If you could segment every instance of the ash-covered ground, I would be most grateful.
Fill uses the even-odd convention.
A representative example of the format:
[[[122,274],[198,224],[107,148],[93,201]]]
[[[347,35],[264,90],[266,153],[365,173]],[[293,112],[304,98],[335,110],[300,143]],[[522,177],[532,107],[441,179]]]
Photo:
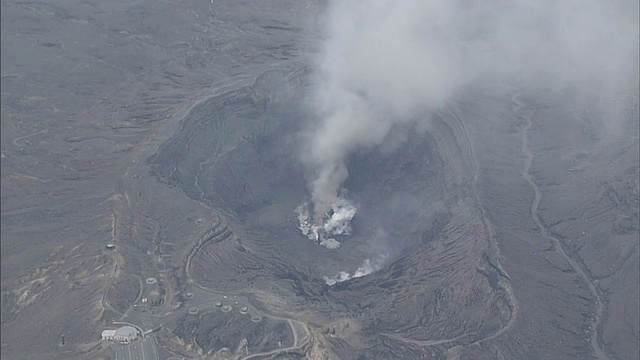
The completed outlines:
[[[2,2],[2,249],[2,357],[42,359],[116,358],[118,351],[100,339],[100,331],[128,322],[141,328],[156,349],[144,358],[281,359],[630,359],[638,357],[639,205],[638,91],[637,46],[637,19],[637,4],[538,7],[531,1],[509,8],[442,2],[326,2],[282,0],[263,3],[228,1]],[[615,26],[603,27],[611,19],[619,19]]]

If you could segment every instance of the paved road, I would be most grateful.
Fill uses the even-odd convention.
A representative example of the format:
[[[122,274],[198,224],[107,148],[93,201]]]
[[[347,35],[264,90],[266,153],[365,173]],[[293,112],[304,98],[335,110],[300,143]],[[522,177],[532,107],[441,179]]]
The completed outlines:
[[[111,343],[116,355],[116,360],[159,360],[159,358],[156,347],[154,336],[148,336],[138,340],[130,344]]]

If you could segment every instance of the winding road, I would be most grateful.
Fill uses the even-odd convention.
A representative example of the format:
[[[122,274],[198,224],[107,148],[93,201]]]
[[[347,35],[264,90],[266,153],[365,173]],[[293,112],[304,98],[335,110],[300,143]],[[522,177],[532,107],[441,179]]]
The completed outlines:
[[[30,134],[20,137],[14,139],[13,142],[14,145],[20,147],[25,145],[26,144],[21,144],[20,141],[25,139],[39,135],[47,132],[49,130],[45,129],[31,134]]]
[[[279,348],[268,351],[251,354],[242,357],[243,360],[252,358],[269,356],[281,353],[285,353],[298,350],[299,352],[305,346],[311,337],[311,334],[307,324],[300,320],[292,318],[283,317],[267,313],[258,309],[245,299],[242,301],[243,305],[249,308],[253,314],[257,314],[263,317],[286,322],[290,328],[293,338],[293,342],[291,346],[284,348]],[[223,293],[210,289],[199,284],[194,280],[192,284],[196,287],[204,292],[214,296],[214,297],[198,305],[199,307],[203,307],[208,304],[219,301],[223,301],[227,300],[229,296],[240,296],[244,297],[245,295],[227,292]],[[295,323],[299,324],[304,330],[302,337],[298,332]],[[240,299],[233,299],[234,301]]]
[[[531,204],[530,211],[533,220],[538,228],[540,235],[548,239],[553,243],[555,252],[567,261],[570,266],[584,281],[587,285],[596,303],[597,308],[596,315],[591,321],[591,325],[593,332],[590,339],[590,343],[598,359],[603,360],[610,360],[599,342],[598,329],[603,316],[603,303],[599,291],[581,266],[564,251],[558,238],[554,237],[541,221],[538,213],[542,195],[540,190],[533,178],[530,172],[534,157],[529,145],[528,133],[532,125],[532,119],[527,115],[520,112],[526,106],[519,100],[520,92],[511,98],[514,105],[513,111],[521,118],[527,122],[520,132],[522,146],[521,147],[522,152],[525,156],[525,161],[523,170],[521,174],[524,180],[530,185],[534,192],[534,198]]]
[[[270,356],[273,355],[301,349],[304,344],[304,341],[302,344],[298,344],[298,336],[292,321],[295,321],[288,318],[287,322],[291,329],[294,337],[293,344],[292,346],[285,348],[281,348],[266,352],[252,354],[242,358],[242,360],[245,360],[258,357]],[[305,326],[305,330],[306,328],[308,334],[308,330],[305,324],[301,323]]]

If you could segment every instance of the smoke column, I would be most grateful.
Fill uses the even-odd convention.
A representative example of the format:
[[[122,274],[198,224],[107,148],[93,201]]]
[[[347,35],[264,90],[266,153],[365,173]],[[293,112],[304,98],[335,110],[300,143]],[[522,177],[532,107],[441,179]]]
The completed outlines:
[[[611,91],[630,74],[637,74],[638,48],[637,3],[630,1],[573,0],[550,2],[529,0],[519,1],[393,0],[353,0],[332,2],[328,10],[322,54],[317,60],[317,76],[314,81],[313,112],[319,120],[309,128],[303,161],[309,170],[311,203],[298,213],[305,213],[309,233],[316,232],[316,242],[324,236],[326,220],[331,220],[337,209],[350,209],[341,226],[355,215],[347,201],[339,196],[342,185],[348,177],[347,159],[353,152],[370,150],[383,143],[393,126],[412,125],[429,117],[424,115],[443,105],[468,84],[475,82],[519,81],[532,89],[557,89],[574,84],[601,92]]]
[[[323,246],[332,249],[338,248],[341,243],[329,236],[340,235],[351,235],[351,230],[350,222],[357,212],[357,208],[349,201],[345,199],[337,198],[331,204],[330,212],[331,213],[319,218],[323,221],[319,224],[311,219],[308,203],[304,203],[296,209],[299,223],[299,228],[304,235]]]

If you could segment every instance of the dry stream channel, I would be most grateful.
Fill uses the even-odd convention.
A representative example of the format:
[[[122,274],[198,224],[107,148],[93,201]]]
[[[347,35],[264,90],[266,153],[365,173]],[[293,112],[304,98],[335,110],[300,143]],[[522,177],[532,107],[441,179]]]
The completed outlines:
[[[533,162],[534,156],[529,147],[529,131],[532,126],[532,118],[523,112],[525,104],[518,100],[520,94],[518,93],[512,97],[512,101],[515,105],[513,109],[517,116],[527,121],[520,131],[522,144],[521,149],[525,157],[525,161],[522,176],[526,182],[530,185],[534,192],[534,197],[531,203],[530,212],[540,234],[552,242],[555,252],[567,261],[570,266],[584,281],[587,285],[596,303],[597,309],[596,315],[591,320],[591,324],[592,332],[590,340],[591,345],[599,360],[609,360],[601,345],[598,334],[598,330],[603,314],[603,303],[599,291],[579,263],[566,254],[559,239],[553,236],[540,219],[538,212],[540,203],[542,199],[542,194],[538,186],[530,173],[531,167]]]

